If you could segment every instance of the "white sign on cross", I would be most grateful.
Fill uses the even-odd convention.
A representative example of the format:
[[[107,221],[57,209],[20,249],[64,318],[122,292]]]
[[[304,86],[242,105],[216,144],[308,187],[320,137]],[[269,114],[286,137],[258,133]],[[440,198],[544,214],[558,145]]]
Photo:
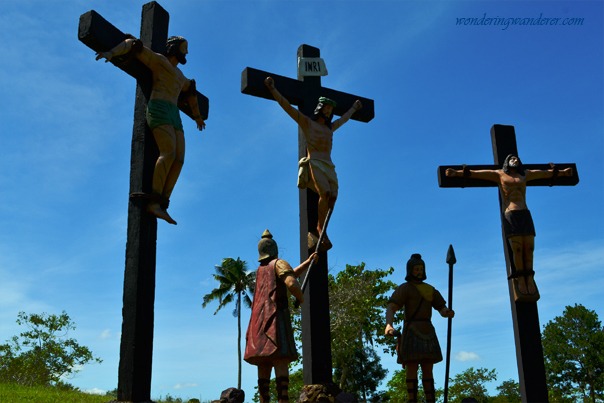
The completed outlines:
[[[323,59],[319,57],[314,58],[310,58],[298,57],[298,72],[300,76],[325,76],[328,74],[327,69],[325,63]]]

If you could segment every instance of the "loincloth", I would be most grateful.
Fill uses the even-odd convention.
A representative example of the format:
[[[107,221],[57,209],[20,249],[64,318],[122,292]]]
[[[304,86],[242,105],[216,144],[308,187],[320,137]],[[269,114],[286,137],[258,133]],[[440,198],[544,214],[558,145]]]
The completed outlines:
[[[312,159],[305,157],[299,160],[298,182],[297,184],[299,189],[309,188],[319,193],[319,192],[312,180],[311,169],[314,171],[320,171],[328,180],[331,192],[337,194],[338,188],[338,180],[334,164],[327,161],[316,159]]]
[[[522,210],[510,210],[504,213],[504,218],[503,223],[504,233],[507,238],[514,236],[535,236],[536,234],[532,217],[530,212],[527,208]]]
[[[151,129],[164,125],[168,125],[174,127],[176,130],[183,131],[183,127],[178,107],[177,105],[165,100],[157,99],[153,99],[148,102],[146,113],[146,119],[148,124]]]

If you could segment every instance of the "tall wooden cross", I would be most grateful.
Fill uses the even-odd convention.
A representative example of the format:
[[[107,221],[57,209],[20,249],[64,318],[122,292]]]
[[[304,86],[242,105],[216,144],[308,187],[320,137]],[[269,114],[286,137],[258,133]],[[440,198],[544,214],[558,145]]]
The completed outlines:
[[[128,222],[123,301],[123,317],[118,380],[118,401],[139,402],[150,401],[152,367],[156,259],[157,219],[145,211],[145,206],[136,199],[130,198],[128,208]],[[123,56],[112,59],[112,63],[136,79],[137,83],[132,142],[130,179],[130,194],[151,193],[154,166],[158,156],[158,150],[152,134],[146,123],[145,112],[152,86],[151,71],[135,58]],[[86,45],[96,52],[107,51],[128,37],[93,10],[80,16],[78,38]],[[144,45],[156,52],[163,53],[168,35],[169,14],[156,1],[143,5],[140,38]],[[203,118],[207,119],[209,104],[208,98],[197,92],[199,108]],[[180,109],[192,118],[191,110],[185,104]]]
[[[308,385],[315,384],[326,384],[332,382],[332,365],[329,306],[327,274],[328,270],[327,252],[320,252],[320,258],[309,273],[308,285],[304,293],[305,302],[302,306],[302,338],[304,383]],[[374,117],[374,104],[373,100],[322,87],[320,76],[305,76],[299,75],[297,80],[247,67],[242,73],[241,93],[275,100],[263,81],[269,76],[273,78],[277,89],[292,105],[296,105],[303,114],[311,116],[320,96],[325,96],[338,102],[333,114],[343,115],[358,98],[362,103],[363,107],[350,118],[367,123]],[[300,247],[301,261],[309,256],[307,240],[308,229],[317,227],[318,205],[318,195],[308,188],[299,192],[300,218]],[[320,58],[320,49],[307,45],[300,45],[297,54],[298,58]],[[299,158],[306,157],[306,145],[303,132],[299,128],[298,135],[298,150]]]
[[[543,352],[537,306],[537,302],[521,302],[515,300],[513,287],[511,279],[508,283],[509,287],[520,385],[523,402],[544,402],[548,401]],[[491,129],[491,136],[495,165],[478,165],[465,167],[472,170],[487,169],[491,170],[500,169],[507,155],[512,154],[518,156],[514,126],[494,125]],[[446,169],[450,168],[458,170],[463,169],[462,165],[438,166],[438,179],[440,187],[497,187],[496,183],[469,177],[447,177],[445,173]],[[575,164],[554,164],[560,169],[573,168],[573,176],[561,176],[554,179],[538,179],[527,182],[527,186],[572,186],[578,184],[578,176]],[[516,272],[512,257],[512,251],[506,239],[502,226],[502,230],[507,273],[509,277]],[[552,167],[548,164],[523,164],[526,169],[546,170]],[[500,212],[502,205],[502,196],[500,191]]]

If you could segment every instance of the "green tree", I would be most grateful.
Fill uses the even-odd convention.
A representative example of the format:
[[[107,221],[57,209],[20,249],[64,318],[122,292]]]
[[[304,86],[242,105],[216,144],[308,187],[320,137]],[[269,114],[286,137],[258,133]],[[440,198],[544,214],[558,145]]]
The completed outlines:
[[[383,368],[380,362],[380,358],[376,353],[373,347],[365,345],[355,351],[347,364],[348,375],[345,379],[345,383],[339,385],[342,390],[359,395],[363,401],[368,401],[368,396],[374,395],[380,383],[386,376],[387,370]],[[334,372],[335,379],[342,379],[342,368],[336,366]]]
[[[573,306],[566,306],[562,315],[545,324],[542,338],[546,369],[549,387],[558,400],[585,401],[593,402],[601,401],[604,397],[604,330],[596,312],[588,309],[578,303]]]
[[[374,349],[380,346],[386,351],[394,352],[395,340],[384,335],[384,325],[385,309],[388,299],[398,284],[384,279],[393,273],[394,269],[383,270],[379,269],[367,270],[363,262],[359,265],[346,265],[346,268],[335,275],[329,275],[329,295],[330,303],[333,365],[338,376],[337,382],[341,388],[349,392],[363,392],[359,390],[346,390],[346,386],[351,382],[352,373],[358,368],[358,359],[361,352],[368,357],[367,348]],[[384,377],[379,370],[373,375],[380,375],[379,383]]]
[[[224,258],[220,266],[215,266],[216,274],[214,274],[214,279],[219,282],[219,286],[203,297],[203,302],[202,307],[205,308],[210,302],[218,300],[219,304],[214,314],[215,315],[224,307],[234,301],[236,305],[232,315],[237,318],[238,332],[237,344],[238,352],[238,388],[241,389],[242,356],[241,351],[241,304],[244,303],[246,307],[250,308],[252,302],[250,296],[254,292],[255,284],[255,271],[250,273],[247,269],[247,263],[238,257],[237,259],[229,258]]]
[[[512,379],[504,381],[501,385],[496,388],[499,393],[495,398],[491,399],[491,403],[519,403],[522,401],[520,391],[519,383]]]
[[[103,362],[100,358],[94,357],[89,348],[81,345],[75,339],[66,337],[70,330],[75,330],[76,326],[64,310],[61,315],[47,314],[28,314],[20,311],[18,315],[17,324],[29,328],[18,336],[14,336],[7,343],[0,345],[0,382],[13,383],[29,386],[37,385],[52,386],[57,386],[67,389],[73,388],[60,379],[76,373],[80,367],[90,362]]]
[[[490,371],[484,368],[475,369],[471,367],[462,373],[455,375],[449,387],[449,399],[456,402],[468,397],[472,397],[481,403],[490,401],[485,384],[496,380],[496,372],[494,369]]]

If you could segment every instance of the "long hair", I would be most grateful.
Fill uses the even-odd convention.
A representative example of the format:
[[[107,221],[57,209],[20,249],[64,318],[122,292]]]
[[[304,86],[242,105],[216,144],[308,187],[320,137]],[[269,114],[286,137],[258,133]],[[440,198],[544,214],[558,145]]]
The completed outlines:
[[[518,167],[516,167],[517,172],[521,175],[525,175],[524,167],[520,158],[514,155],[515,154],[510,154],[505,158],[502,169],[504,173],[508,174],[510,169],[509,165],[509,161],[512,157],[516,157],[518,160]]]

